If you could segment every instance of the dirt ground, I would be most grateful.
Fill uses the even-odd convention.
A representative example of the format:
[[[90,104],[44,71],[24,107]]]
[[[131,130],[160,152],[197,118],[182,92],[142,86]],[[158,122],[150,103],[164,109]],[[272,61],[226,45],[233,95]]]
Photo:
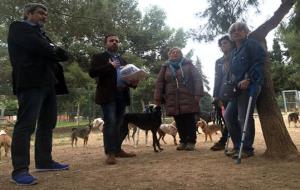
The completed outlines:
[[[193,152],[181,151],[177,151],[173,143],[171,136],[166,136],[167,144],[163,144],[164,151],[154,154],[152,146],[145,146],[145,140],[144,133],[140,132],[139,144],[137,148],[132,147],[132,142],[126,141],[123,147],[126,151],[132,151],[136,153],[138,157],[118,159],[118,164],[110,166],[104,164],[105,157],[103,150],[102,134],[98,131],[93,131],[90,137],[87,148],[82,147],[83,141],[80,139],[76,148],[72,148],[70,144],[69,132],[56,132],[53,149],[53,155],[54,159],[61,162],[70,164],[70,170],[61,172],[48,172],[40,173],[34,172],[33,151],[32,146],[30,171],[39,179],[39,184],[25,189],[36,189],[40,190],[57,189],[75,190],[96,189],[118,189],[122,190],[133,189],[162,189],[160,190],[172,189],[227,190],[245,189],[250,190],[292,190],[300,189],[300,160],[284,161],[265,159],[262,155],[265,149],[265,145],[259,124],[256,120],[255,156],[244,160],[240,165],[235,164],[234,160],[225,156],[223,151],[217,152],[210,151],[209,149],[219,138],[221,134],[213,135],[213,142],[204,142],[204,134],[198,135],[196,147],[197,150]],[[12,168],[10,159],[1,157],[0,166],[0,190],[22,189],[9,181]],[[299,151],[300,149],[300,123],[298,128],[293,127],[287,128]],[[149,144],[153,143],[150,135]]]

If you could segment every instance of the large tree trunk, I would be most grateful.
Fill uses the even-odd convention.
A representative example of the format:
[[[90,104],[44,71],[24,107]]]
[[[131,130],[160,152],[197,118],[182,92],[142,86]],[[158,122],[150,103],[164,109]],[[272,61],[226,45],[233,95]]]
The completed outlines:
[[[258,99],[257,105],[257,109],[262,128],[263,133],[267,148],[264,154],[268,157],[277,158],[288,158],[292,156],[297,155],[298,153],[297,149],[292,140],[288,132],[286,127],[280,110],[278,106],[275,98],[275,94],[273,89],[273,82],[271,78],[270,64],[268,60],[266,64],[265,79],[265,84],[262,89],[262,91]]]
[[[269,57],[267,57],[265,67],[265,83],[263,87],[260,95],[257,102],[257,109],[262,128],[263,134],[266,144],[267,148],[264,154],[268,157],[277,158],[288,158],[298,156],[298,151],[289,134],[286,127],[280,110],[278,106],[276,101],[275,96],[270,70],[270,62]],[[254,31],[248,36],[261,42],[267,52],[267,48],[265,39],[266,35],[280,23],[283,18],[289,11],[292,7],[294,3],[294,0],[282,0],[282,4],[280,6],[275,12],[273,16]]]

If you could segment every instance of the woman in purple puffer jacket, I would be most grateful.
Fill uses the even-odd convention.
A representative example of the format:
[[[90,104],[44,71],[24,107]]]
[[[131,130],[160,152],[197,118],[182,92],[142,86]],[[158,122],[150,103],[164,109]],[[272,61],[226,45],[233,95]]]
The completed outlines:
[[[166,114],[169,116],[173,116],[177,127],[180,139],[180,143],[177,148],[177,150],[194,150],[196,141],[196,135],[195,114],[199,112],[199,105],[200,97],[204,95],[203,88],[203,84],[201,76],[191,61],[184,58],[180,49],[175,47],[170,50],[168,54],[169,60],[164,63],[161,68],[157,79],[154,96],[155,101],[157,105],[164,103],[166,110]]]

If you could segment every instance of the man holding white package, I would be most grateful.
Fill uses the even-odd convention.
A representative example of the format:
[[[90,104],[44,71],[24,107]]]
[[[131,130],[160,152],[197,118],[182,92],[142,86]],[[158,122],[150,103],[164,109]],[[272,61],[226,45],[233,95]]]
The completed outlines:
[[[105,35],[104,43],[106,51],[102,53],[93,55],[91,61],[91,66],[89,71],[89,75],[97,80],[97,85],[95,99],[95,103],[101,106],[104,117],[104,123],[103,136],[105,153],[107,157],[104,163],[111,165],[116,163],[116,157],[127,158],[137,156],[133,153],[128,153],[121,149],[121,143],[122,136],[126,133],[126,129],[122,130],[121,126],[126,106],[130,105],[129,87],[135,88],[139,81],[137,80],[123,80],[120,69],[128,63],[118,54],[119,40],[118,36],[113,34]]]

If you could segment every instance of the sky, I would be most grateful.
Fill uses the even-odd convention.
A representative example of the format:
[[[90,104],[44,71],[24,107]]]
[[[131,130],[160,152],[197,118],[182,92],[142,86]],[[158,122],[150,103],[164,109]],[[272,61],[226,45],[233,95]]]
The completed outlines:
[[[166,24],[173,28],[183,28],[186,32],[190,29],[197,29],[200,24],[205,22],[194,15],[200,11],[205,9],[207,6],[207,0],[138,0],[139,5],[139,9],[143,12],[152,5],[156,5],[161,8],[166,12],[167,16]],[[203,42],[201,43],[194,41],[190,39],[187,44],[186,48],[182,50],[185,55],[190,49],[194,49],[194,54],[193,61],[198,56],[202,63],[202,67],[203,73],[207,76],[210,83],[211,90],[209,92],[211,95],[214,83],[214,69],[215,61],[223,55],[218,47],[217,40],[207,43]],[[264,0],[260,6],[261,13],[258,14],[254,11],[250,11],[249,14],[248,25],[250,29],[254,29],[257,27],[273,15],[273,13],[279,6],[282,0]],[[274,30],[268,34],[267,38],[267,42],[269,49],[272,47],[272,43],[274,36],[275,30]]]

